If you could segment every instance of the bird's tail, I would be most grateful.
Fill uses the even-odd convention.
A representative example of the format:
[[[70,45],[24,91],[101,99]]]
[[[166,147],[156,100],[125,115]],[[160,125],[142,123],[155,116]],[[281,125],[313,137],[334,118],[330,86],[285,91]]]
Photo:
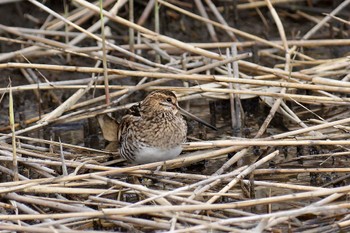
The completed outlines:
[[[97,116],[97,119],[103,134],[104,139],[108,141],[113,142],[118,141],[118,136],[119,124],[116,119],[113,118],[106,114],[102,115]]]

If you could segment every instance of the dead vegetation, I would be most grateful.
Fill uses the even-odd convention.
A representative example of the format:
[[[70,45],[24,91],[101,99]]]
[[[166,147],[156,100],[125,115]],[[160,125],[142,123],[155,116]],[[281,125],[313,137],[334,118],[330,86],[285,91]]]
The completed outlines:
[[[192,1],[162,0],[139,1],[105,0],[101,12],[100,2],[80,0],[64,1],[8,0],[0,3],[3,18],[0,25],[0,70],[3,81],[1,85],[0,186],[0,232],[163,232],[327,232],[348,231],[350,226],[348,195],[350,191],[349,178],[349,99],[350,86],[349,29],[350,1],[274,0],[256,1],[242,0],[226,1],[196,0]],[[220,129],[215,133],[195,125],[181,157],[170,161],[135,166],[125,163],[114,153],[106,152],[96,145],[98,131],[95,116],[109,112],[119,116],[137,100],[141,92],[164,88],[174,91],[188,110],[208,119]],[[69,138],[55,136],[57,128],[71,134]],[[73,141],[81,134],[93,144]]]

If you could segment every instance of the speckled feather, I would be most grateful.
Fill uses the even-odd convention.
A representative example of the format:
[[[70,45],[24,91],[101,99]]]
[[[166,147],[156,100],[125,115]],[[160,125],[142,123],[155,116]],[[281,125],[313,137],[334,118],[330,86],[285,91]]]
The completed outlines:
[[[134,106],[130,114],[124,116],[121,121],[118,132],[118,140],[120,148],[120,154],[124,159],[138,163],[146,163],[171,159],[174,158],[180,154],[182,150],[181,144],[186,141],[187,127],[186,121],[184,120],[177,107],[178,105],[176,97],[171,91],[154,91],[147,96],[140,104],[139,106]]]

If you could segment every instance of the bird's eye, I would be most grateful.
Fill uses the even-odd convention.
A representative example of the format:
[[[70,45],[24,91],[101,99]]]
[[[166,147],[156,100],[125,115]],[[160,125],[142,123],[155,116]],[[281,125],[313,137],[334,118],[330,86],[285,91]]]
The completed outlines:
[[[171,98],[167,98],[166,101],[171,103],[172,101],[172,99]]]

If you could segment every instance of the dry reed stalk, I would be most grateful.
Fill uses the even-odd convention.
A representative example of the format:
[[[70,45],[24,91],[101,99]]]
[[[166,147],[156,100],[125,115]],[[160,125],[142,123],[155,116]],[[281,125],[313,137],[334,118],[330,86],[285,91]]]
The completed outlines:
[[[350,44],[350,39],[315,39],[313,40],[307,40],[303,41],[297,40],[287,40],[288,47],[289,46],[312,47],[340,46],[345,46]],[[188,43],[194,46],[205,49],[213,49],[228,48],[235,44],[239,47],[250,47],[256,45],[263,45],[258,42],[254,41],[246,41],[244,42],[227,42],[205,43]],[[159,47],[165,50],[169,50],[172,52],[177,52],[173,50],[176,48],[171,45],[163,43],[158,43]],[[135,49],[149,50],[150,49],[147,45],[143,44],[135,45]],[[324,62],[323,58],[311,61],[297,61],[302,62],[308,64],[312,64],[322,62]],[[276,44],[282,45],[283,41],[271,41]],[[129,45],[122,45],[121,47],[125,49],[129,49]]]
[[[103,67],[104,73],[103,71],[104,79],[105,93],[106,101],[106,105],[109,105],[110,103],[110,97],[109,93],[110,93],[109,87],[109,83],[107,71],[108,66],[107,68],[106,49],[106,40],[104,20],[103,11],[103,2],[104,1],[100,0],[100,6],[99,4],[100,9],[100,13],[101,29],[101,33],[102,51],[102,61]],[[133,0],[129,1],[132,2],[132,1]]]
[[[15,134],[15,128],[14,109],[14,105],[12,92],[11,85],[11,81],[10,79],[9,89],[10,87],[9,94],[9,117],[11,129],[12,137],[12,166],[14,173],[13,175],[14,181],[18,181],[19,179],[18,165],[17,158],[17,154],[16,150],[17,150]]]
[[[43,143],[48,145],[61,146],[65,148],[69,148],[79,150],[88,151],[98,153],[110,153],[102,150],[101,150],[90,148],[82,146],[65,143],[56,142],[56,141],[42,139],[38,138],[21,136],[16,136],[17,139],[23,139],[29,141],[40,143]],[[37,147],[36,150],[39,150]]]
[[[51,36],[59,36],[64,37],[66,36],[71,37],[75,37],[79,35],[80,35],[80,33],[74,32],[65,32],[52,30],[40,29],[29,28],[21,27],[11,27],[7,26],[8,29],[16,31],[23,33],[35,34]],[[6,38],[9,40],[10,40],[10,38]],[[20,43],[21,43],[21,41],[17,41]],[[22,42],[24,42],[23,40]]]
[[[155,0],[150,0],[144,10],[142,14],[137,22],[137,24],[142,26],[148,17],[149,17],[150,13],[154,6]]]
[[[350,22],[340,18],[333,15],[328,15],[331,17],[334,19],[335,19],[345,24],[350,25]],[[325,15],[327,15],[326,13]]]
[[[49,229],[50,228],[44,227],[27,226],[15,225],[2,225],[0,228],[1,230],[12,231],[18,231],[38,233],[47,233]],[[60,232],[69,233],[81,233],[81,231],[79,230],[74,230],[70,229],[66,230],[62,229],[56,229]],[[94,233],[97,233],[101,231],[92,231],[94,230],[88,232]],[[105,231],[111,233],[114,231]]]
[[[350,145],[350,141],[348,140],[336,140],[332,141],[326,140],[328,141],[322,140],[280,140],[276,141],[253,140],[242,139],[238,140],[223,140],[217,141],[193,142],[189,142],[184,145],[190,149],[191,147],[195,147],[197,149],[204,148],[208,149],[209,148],[221,147],[234,146],[287,146],[310,145],[331,145],[335,146],[340,145]]]
[[[76,22],[77,21],[80,19],[84,19],[85,20],[88,18],[92,17],[93,14],[90,13],[88,9],[82,8],[76,8],[75,10],[71,11],[69,17],[68,15],[67,20],[74,21]],[[58,19],[54,19],[50,21],[46,28],[49,30],[58,30],[63,27],[64,27],[65,22]],[[106,7],[114,2],[112,1],[114,0],[106,0],[104,4],[104,7]],[[99,5],[99,1],[96,1],[92,3],[95,5]],[[71,30],[72,30],[71,26],[70,29]]]
[[[237,112],[236,114],[235,101],[233,93],[230,93],[229,95],[230,105],[231,123],[231,127],[233,131],[237,128],[238,124],[236,120],[239,120],[236,118]],[[234,64],[228,63],[227,66],[227,72],[228,74],[232,79],[233,75],[233,71],[231,66]],[[231,56],[231,54],[229,49],[226,49],[226,56],[229,57]],[[233,89],[233,84],[231,83],[230,82],[228,88],[231,89]],[[235,77],[239,76],[238,75],[238,73],[236,74],[235,72]],[[234,137],[234,134],[233,135]]]
[[[308,20],[309,20],[316,23],[316,24],[320,22],[320,20],[319,19],[308,14],[299,10],[296,13],[301,16]],[[329,28],[330,28],[336,32],[340,32],[339,28],[337,28],[333,26],[328,23],[326,23],[323,25]],[[343,32],[345,36],[347,36],[349,35],[345,32]]]
[[[15,173],[14,171],[3,166],[0,166],[0,171],[5,174],[9,175],[11,177],[15,177]],[[18,179],[16,180],[28,180],[28,178],[22,175],[18,174]],[[8,160],[11,161],[13,160]]]
[[[331,19],[331,17],[339,12],[344,8],[350,3],[350,0],[347,0],[343,2],[336,8],[327,16],[325,17],[309,31],[302,37],[302,40],[306,40],[308,39],[323,26],[324,26],[327,21]],[[291,48],[291,52],[294,52],[297,48],[298,47],[294,46]]]
[[[126,1],[124,0],[123,1],[119,1],[113,6],[109,12],[112,14],[117,14],[119,10],[122,6],[126,4]],[[72,45],[76,45],[77,44],[87,37],[87,34],[81,33],[80,33],[68,44]],[[87,31],[92,32],[94,32],[100,28],[102,24],[101,20],[99,20],[87,29]],[[106,18],[104,18],[104,23],[105,25],[108,21],[108,19]],[[103,4],[103,8],[108,6],[105,4]],[[107,39],[110,36],[106,35],[105,35]],[[106,48],[104,49],[108,49],[110,48]],[[83,8],[84,10],[86,9],[84,8]],[[99,49],[100,51],[100,48]]]
[[[113,190],[103,189],[97,188],[99,189],[87,188],[74,188],[70,187],[68,188],[53,186],[40,185],[36,185],[31,187],[22,189],[21,192],[28,193],[33,193],[40,194],[38,193],[47,194],[56,194],[54,193],[61,194],[88,194],[92,195],[96,194],[97,195],[102,193],[106,195],[111,194],[117,193],[120,191],[118,190]]]
[[[254,174],[269,174],[272,172],[281,174],[284,173],[308,173],[310,172],[319,173],[336,172],[345,173],[350,171],[350,169],[348,168],[303,168],[301,169],[259,169],[255,171],[254,170]]]
[[[272,187],[284,189],[289,189],[303,191],[307,191],[320,190],[325,188],[323,188],[310,186],[294,184],[290,184],[280,183],[268,181],[269,182],[263,181],[256,181],[255,179],[254,184],[257,186]],[[243,180],[243,182],[248,184],[251,182],[248,180]]]
[[[280,19],[272,5],[270,1],[266,0],[266,3],[270,11],[278,29],[281,39],[285,53],[286,61],[286,63],[284,67],[284,71],[291,72],[290,67],[290,57],[289,50],[283,26]],[[266,130],[271,121],[276,113],[277,110],[279,109],[282,102],[282,98],[278,98],[278,99],[272,101],[274,101],[268,116],[266,118],[259,130],[255,136],[255,138],[258,138],[262,136],[262,135]],[[285,94],[287,90],[286,88],[282,88],[280,91],[281,94]],[[267,101],[269,100],[268,98]]]
[[[194,2],[199,11],[202,17],[207,18],[205,19],[209,20],[209,17],[201,0],[195,0]],[[217,42],[219,41],[214,28],[212,24],[206,23],[206,26],[209,33],[213,42]]]
[[[217,19],[222,25],[227,26],[228,26],[228,24],[224,18],[218,10],[214,3],[210,0],[205,0],[205,1]],[[237,39],[233,32],[229,31],[226,31],[226,32],[230,37],[232,40],[233,41],[237,41]]]
[[[240,10],[246,10],[252,8],[258,8],[263,7],[268,5],[269,4],[265,1],[254,1],[256,2],[242,3],[237,5],[237,9]],[[303,0],[271,0],[269,1],[275,5],[286,3],[291,3],[301,1]]]

